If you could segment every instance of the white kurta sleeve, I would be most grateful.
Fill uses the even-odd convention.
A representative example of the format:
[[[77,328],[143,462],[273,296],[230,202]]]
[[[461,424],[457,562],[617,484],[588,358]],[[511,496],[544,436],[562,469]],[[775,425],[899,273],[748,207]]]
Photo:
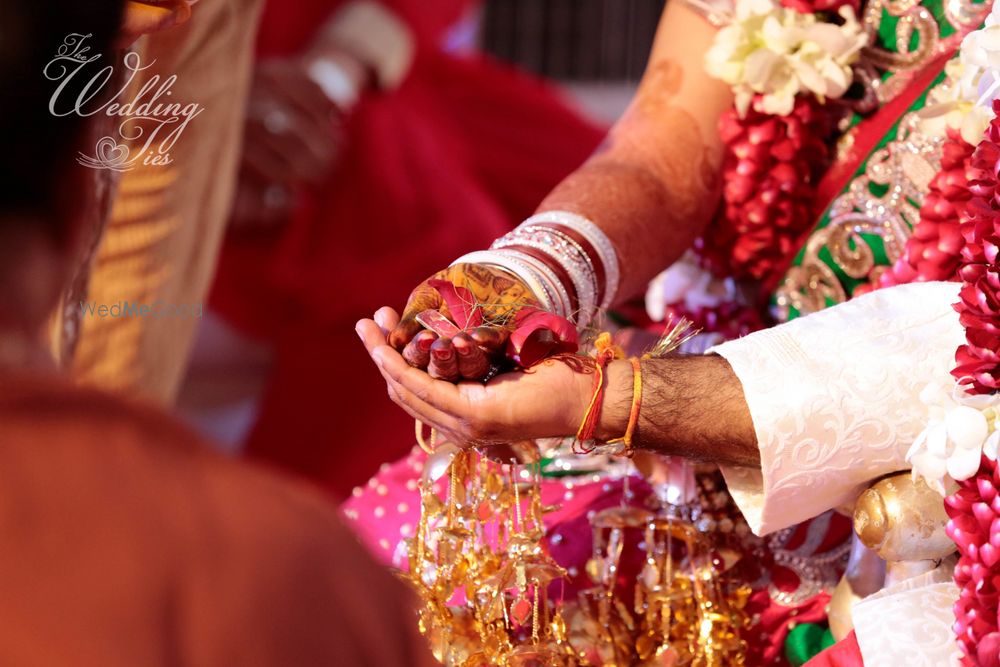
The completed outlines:
[[[959,284],[935,282],[899,286],[878,291],[806,317],[709,349],[728,360],[741,382],[753,422],[760,452],[761,470],[723,467],[730,492],[756,534],[764,534],[795,524],[838,506],[853,502],[866,483],[882,475],[908,468],[903,456],[925,425],[929,415],[917,396],[929,382],[948,380],[956,348],[964,341],[964,331],[952,306],[958,299]]]

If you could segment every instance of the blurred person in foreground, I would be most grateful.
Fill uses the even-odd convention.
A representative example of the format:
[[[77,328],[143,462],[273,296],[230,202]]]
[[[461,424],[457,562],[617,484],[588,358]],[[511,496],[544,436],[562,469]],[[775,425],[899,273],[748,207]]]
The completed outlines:
[[[451,257],[485,244],[532,210],[538,199],[595,150],[604,132],[574,114],[548,85],[470,50],[477,2],[468,0],[384,0],[308,0],[294,3],[273,1],[265,5],[257,46],[258,59],[248,107],[244,152],[230,235],[224,244],[212,298],[213,309],[240,334],[205,341],[215,343],[196,353],[200,375],[217,393],[190,396],[203,404],[244,391],[261,400],[245,447],[249,454],[316,480],[335,496],[344,497],[383,463],[406,452],[414,444],[412,424],[381,396],[364,351],[357,348],[348,325],[361,313],[392,298],[397,284],[414,283]],[[247,375],[248,361],[258,369],[256,383]],[[353,443],[347,455],[336,443]]]
[[[321,499],[268,474],[219,458],[198,438],[156,410],[73,385],[56,371],[45,342],[48,317],[74,271],[80,245],[94,232],[98,171],[77,163],[77,151],[90,147],[89,121],[77,114],[58,116],[48,113],[51,84],[41,72],[70,34],[89,35],[91,52],[107,61],[122,20],[122,2],[0,3],[0,89],[3,93],[0,175],[0,514],[4,544],[0,558],[0,663],[20,665],[141,666],[170,665],[425,665],[421,644],[408,640],[413,625],[399,584],[371,563]]]

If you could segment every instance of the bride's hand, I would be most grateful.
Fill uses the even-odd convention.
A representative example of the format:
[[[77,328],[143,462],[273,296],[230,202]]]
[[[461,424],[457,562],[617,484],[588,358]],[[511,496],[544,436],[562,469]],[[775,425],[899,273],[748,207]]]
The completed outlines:
[[[442,310],[449,315],[441,294],[430,283],[434,280],[443,280],[469,290],[480,305],[486,320],[506,319],[525,306],[537,306],[537,302],[528,287],[517,277],[498,267],[476,264],[457,264],[436,274],[412,291],[401,318],[393,314],[393,325],[387,327],[389,342],[412,367],[428,371],[433,378],[451,381],[481,379],[487,375],[491,362],[502,356],[508,332],[498,327],[482,327],[467,334],[460,334],[452,338],[441,338],[432,331],[426,329],[415,319],[424,310]]]
[[[454,383],[435,379],[425,372],[408,364],[397,350],[386,343],[387,333],[397,327],[399,319],[393,309],[383,308],[375,316],[375,320],[362,320],[357,325],[358,333],[386,381],[390,397],[410,415],[448,435],[454,442],[483,445],[547,437],[569,436],[575,434],[591,396],[592,370],[579,356],[568,360],[557,358],[545,360],[528,370],[502,374],[484,384],[477,382]]]

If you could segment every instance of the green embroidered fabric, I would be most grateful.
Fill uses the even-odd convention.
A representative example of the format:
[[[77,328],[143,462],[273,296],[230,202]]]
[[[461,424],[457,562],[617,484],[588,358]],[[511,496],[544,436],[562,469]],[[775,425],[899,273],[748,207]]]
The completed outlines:
[[[893,54],[913,54],[921,48],[919,30],[910,30],[900,24],[913,15],[890,3],[880,2],[874,19],[867,19],[878,23],[874,46],[887,59],[891,59]],[[852,235],[847,242],[849,250],[853,253],[859,240],[866,245],[874,262],[868,275],[861,278],[849,275],[834,259],[829,249],[824,246],[817,254],[819,260],[832,272],[848,299],[861,284],[868,284],[872,273],[880,267],[888,267],[890,261],[883,238],[877,234],[859,233]],[[866,173],[873,155],[897,139],[901,120],[908,114],[923,108],[931,91],[946,79],[943,71],[893,125],[859,167],[841,193],[846,192],[852,182]],[[942,0],[927,0],[918,6],[927,11],[937,25],[938,39],[944,39],[956,34],[960,28],[951,23]],[[831,223],[831,211],[828,206],[792,263],[792,267],[802,267],[810,241]],[[771,295],[772,310],[780,321],[792,319],[802,314],[798,308],[786,304],[780,308],[776,294]],[[867,186],[873,200],[885,195],[889,186],[869,182]],[[805,290],[811,289],[808,284],[793,284],[787,272],[781,282],[782,288]],[[898,75],[898,71],[890,67],[879,74],[883,84]],[[855,113],[849,125],[854,128],[863,118]],[[899,38],[901,34],[909,38],[900,52]],[[835,304],[835,300],[825,296],[824,308]],[[982,6],[981,2],[971,2],[970,7]],[[908,200],[913,206],[918,207],[919,202]]]

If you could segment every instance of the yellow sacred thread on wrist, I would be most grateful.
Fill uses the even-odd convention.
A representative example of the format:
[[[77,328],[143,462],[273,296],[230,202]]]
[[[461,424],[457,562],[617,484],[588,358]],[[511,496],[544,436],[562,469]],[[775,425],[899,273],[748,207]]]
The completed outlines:
[[[615,444],[622,443],[624,446],[624,455],[631,457],[634,452],[633,441],[634,432],[637,426],[639,414],[641,406],[642,386],[641,359],[635,357],[629,358],[633,371],[633,395],[629,418],[624,436],[620,438],[613,439],[607,444]]]

